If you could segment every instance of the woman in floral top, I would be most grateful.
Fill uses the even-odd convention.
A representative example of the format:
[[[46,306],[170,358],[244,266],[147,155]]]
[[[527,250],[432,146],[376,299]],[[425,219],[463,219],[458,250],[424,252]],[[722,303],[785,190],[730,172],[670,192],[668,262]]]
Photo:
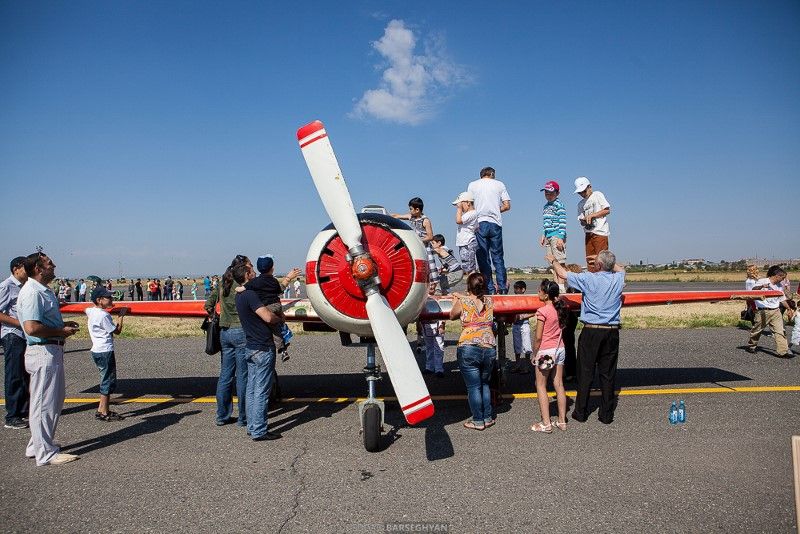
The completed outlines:
[[[458,342],[457,355],[459,366],[467,388],[468,400],[473,419],[464,423],[465,428],[483,430],[495,423],[492,411],[489,381],[496,356],[495,337],[493,331],[493,302],[491,297],[486,295],[486,283],[483,276],[478,272],[470,274],[467,280],[468,295],[453,293],[454,303],[450,313],[451,320],[460,317],[463,329]]]

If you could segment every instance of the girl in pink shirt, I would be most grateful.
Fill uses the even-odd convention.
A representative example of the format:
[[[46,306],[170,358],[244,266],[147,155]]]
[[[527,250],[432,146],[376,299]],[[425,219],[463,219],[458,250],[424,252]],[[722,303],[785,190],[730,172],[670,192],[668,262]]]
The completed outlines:
[[[566,396],[563,384],[563,367],[565,359],[565,350],[562,338],[562,329],[566,325],[568,317],[568,310],[566,304],[559,299],[559,287],[557,283],[544,279],[541,284],[538,295],[540,300],[545,304],[536,311],[537,324],[533,351],[536,355],[534,359],[535,365],[536,389],[542,421],[532,425],[531,430],[537,432],[552,433],[552,427],[549,414],[549,399],[547,395],[547,381],[551,371],[555,368],[555,374],[553,380],[556,396],[558,412],[558,421],[554,424],[561,430],[566,430]]]

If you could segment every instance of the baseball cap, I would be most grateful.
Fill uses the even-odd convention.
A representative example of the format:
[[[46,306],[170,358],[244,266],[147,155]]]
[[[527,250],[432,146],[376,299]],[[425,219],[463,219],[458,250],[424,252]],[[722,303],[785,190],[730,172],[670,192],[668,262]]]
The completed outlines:
[[[560,187],[558,183],[556,181],[550,180],[552,181],[547,181],[544,185],[544,187],[539,191],[555,192],[560,191]]]
[[[94,289],[91,294],[91,300],[95,303],[99,298],[104,297],[113,298],[112,293],[104,287],[100,286]]]
[[[265,273],[269,271],[274,265],[274,261],[272,255],[266,255],[258,257],[256,264],[257,268],[260,273]]]
[[[581,192],[585,190],[591,184],[588,178],[584,177],[579,177],[574,180],[575,190],[576,194]]]
[[[461,202],[464,201],[474,202],[474,197],[472,193],[468,192],[463,192],[458,195],[458,197],[451,204],[456,205]]]

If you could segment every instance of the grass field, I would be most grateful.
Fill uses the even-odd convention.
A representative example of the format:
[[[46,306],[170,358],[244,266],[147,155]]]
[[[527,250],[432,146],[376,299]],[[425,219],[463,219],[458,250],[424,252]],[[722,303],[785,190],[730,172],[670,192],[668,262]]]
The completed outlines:
[[[640,329],[647,328],[696,328],[745,326],[740,324],[739,313],[744,307],[744,302],[721,302],[717,303],[697,303],[623,308],[622,315],[623,327],[628,328]],[[124,319],[124,327],[121,337],[128,338],[171,338],[201,336],[205,333],[200,329],[201,319],[195,318],[130,317]],[[74,339],[88,339],[86,315],[68,315],[65,319],[77,321],[82,327]],[[460,331],[460,324],[455,321],[447,321],[447,331],[454,333]],[[295,333],[303,333],[299,323],[289,323]]]

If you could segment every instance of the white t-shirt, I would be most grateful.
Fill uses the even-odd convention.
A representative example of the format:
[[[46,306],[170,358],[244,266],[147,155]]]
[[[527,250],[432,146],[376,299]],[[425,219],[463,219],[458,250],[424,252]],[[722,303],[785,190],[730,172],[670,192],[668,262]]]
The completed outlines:
[[[91,352],[100,353],[113,351],[113,332],[117,329],[110,314],[106,311],[97,307],[88,307],[85,311],[88,317],[88,329],[92,344]]]
[[[581,199],[579,203],[577,212],[580,220],[581,215],[586,216],[603,210],[611,207],[603,194],[598,191],[593,191],[591,195],[585,199]],[[593,233],[602,236],[606,236],[610,235],[610,228],[607,220],[607,216],[592,219],[592,226],[589,228],[583,227],[586,233]]]
[[[778,297],[772,297],[754,301],[757,309],[778,309],[781,302],[786,300],[785,294]],[[766,291],[768,290],[783,291],[783,288],[781,284],[772,284],[768,278],[762,278],[755,282],[754,286],[769,286],[769,289],[763,289]]]
[[[470,183],[467,190],[474,195],[474,203],[475,209],[478,215],[477,220],[478,223],[486,221],[502,226],[502,221],[500,209],[504,201],[510,201],[510,197],[503,182],[496,179],[485,178],[481,178]]]
[[[462,223],[458,225],[457,235],[455,245],[458,247],[462,247],[467,245],[476,239],[475,234],[478,224],[478,218],[477,211],[474,209],[461,215]]]

